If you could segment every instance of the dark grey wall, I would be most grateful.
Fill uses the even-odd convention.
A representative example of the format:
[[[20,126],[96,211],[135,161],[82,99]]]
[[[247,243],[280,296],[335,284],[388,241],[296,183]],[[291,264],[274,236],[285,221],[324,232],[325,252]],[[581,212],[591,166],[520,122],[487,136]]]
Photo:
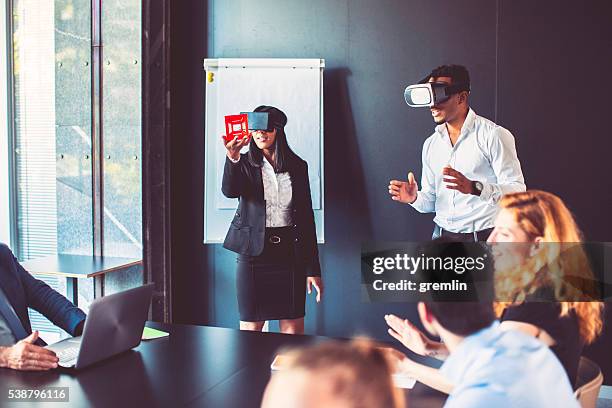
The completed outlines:
[[[575,215],[588,241],[612,241],[612,182],[609,176],[612,133],[609,128],[612,83],[607,77],[612,65],[612,3],[603,0],[579,2],[567,1],[556,2],[550,1],[505,0],[500,2],[499,15],[498,121],[514,131],[520,142],[519,151],[524,173],[529,187],[558,193]]]
[[[325,58],[325,84],[326,244],[319,246],[327,294],[319,306],[309,299],[307,307],[307,332],[335,336],[350,336],[359,332],[386,339],[383,313],[394,312],[414,318],[414,311],[394,304],[362,304],[359,291],[360,243],[367,240],[420,240],[429,238],[432,218],[389,200],[386,186],[391,178],[403,178],[410,169],[420,176],[422,143],[435,127],[427,110],[409,109],[401,97],[405,86],[423,77],[432,68],[443,63],[462,63],[469,67],[472,78],[471,106],[478,112],[513,131],[528,186],[554,191],[570,204],[589,240],[610,240],[610,183],[606,176],[610,132],[606,125],[612,88],[605,74],[612,61],[610,13],[604,1],[572,6],[556,1],[533,2],[510,0],[429,1],[425,0],[340,0],[286,1],[210,0],[206,11],[202,2],[175,2],[177,30],[183,33],[179,62],[172,61],[181,76],[175,80],[183,98],[176,102],[182,109],[174,142],[176,163],[173,211],[178,220],[173,229],[173,258],[185,257],[173,263],[175,317],[179,321],[237,327],[238,321],[234,275],[235,255],[217,245],[202,246],[203,73],[200,66],[202,57],[248,57]]]
[[[204,109],[204,73],[201,62],[206,54],[206,44],[207,10],[205,1],[194,0],[192,1],[169,1],[170,80],[170,138],[169,142],[170,158],[170,229],[171,241],[170,248],[171,270],[171,305],[173,322],[199,324],[207,322],[209,271],[205,266],[206,250],[203,244],[203,207]]]

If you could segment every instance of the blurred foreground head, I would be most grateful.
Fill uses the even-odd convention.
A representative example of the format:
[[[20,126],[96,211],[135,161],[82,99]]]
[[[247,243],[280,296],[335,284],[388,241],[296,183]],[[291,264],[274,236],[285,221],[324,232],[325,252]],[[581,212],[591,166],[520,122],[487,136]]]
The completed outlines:
[[[370,341],[362,340],[355,340],[349,343],[336,341],[328,341],[283,353],[283,369],[273,373],[263,397],[262,408],[316,408],[321,407],[344,408],[405,408],[404,396],[401,390],[394,387],[392,377],[392,363],[380,349],[375,348]]]

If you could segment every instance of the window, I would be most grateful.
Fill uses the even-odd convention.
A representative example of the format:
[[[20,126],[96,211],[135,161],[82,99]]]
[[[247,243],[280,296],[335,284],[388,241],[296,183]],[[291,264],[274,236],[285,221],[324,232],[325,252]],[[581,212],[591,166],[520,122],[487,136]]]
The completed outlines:
[[[102,26],[104,47],[103,66],[103,115],[102,119],[104,143],[104,217],[103,224],[105,241],[103,254],[111,256],[141,257],[142,251],[141,140],[141,12],[140,1],[107,0],[103,2],[102,17]]]
[[[100,253],[109,256],[140,258],[142,254],[141,143],[141,60],[141,2],[136,0],[120,0],[98,1],[92,15],[92,0],[57,0],[49,2],[36,0],[12,0],[9,30],[12,38],[11,88],[12,116],[12,171],[14,183],[11,192],[14,205],[14,237],[13,248],[21,261],[58,253],[89,255]],[[86,310],[93,297],[92,283],[79,280],[79,306]],[[34,326],[49,333],[59,333],[58,329],[36,313],[31,313]],[[46,276],[45,281],[61,292],[65,292],[64,280]],[[102,47],[97,47],[92,37],[93,27],[101,27]],[[101,194],[94,194],[96,182],[101,186]],[[121,277],[113,285],[120,286],[126,279]],[[96,219],[96,207],[104,215]],[[96,171],[94,164],[98,160],[101,172]],[[100,153],[94,148],[95,144],[101,146]]]

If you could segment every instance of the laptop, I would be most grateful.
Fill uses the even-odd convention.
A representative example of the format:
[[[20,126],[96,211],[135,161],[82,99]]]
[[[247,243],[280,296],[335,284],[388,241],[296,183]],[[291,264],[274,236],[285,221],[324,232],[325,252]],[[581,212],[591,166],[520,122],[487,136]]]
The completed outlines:
[[[79,369],[129,350],[140,344],[145,323],[147,319],[154,286],[153,283],[99,298],[92,302],[81,336],[69,338],[45,347],[55,352],[59,360],[58,365],[62,367]]]

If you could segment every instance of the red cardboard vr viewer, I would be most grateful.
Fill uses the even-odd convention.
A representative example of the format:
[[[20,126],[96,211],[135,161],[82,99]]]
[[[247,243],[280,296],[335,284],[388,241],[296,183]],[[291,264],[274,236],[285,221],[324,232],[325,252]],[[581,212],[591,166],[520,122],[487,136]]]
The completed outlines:
[[[224,137],[225,142],[229,142],[236,138],[240,139],[244,137],[250,137],[248,125],[248,114],[239,114],[237,115],[231,115],[225,116],[225,123],[226,133]]]
[[[231,115],[225,116],[226,135],[224,137],[226,143],[236,138],[250,137],[250,133],[253,131],[261,131],[272,132],[275,125],[269,122],[269,112],[257,112],[242,112],[238,115]]]

